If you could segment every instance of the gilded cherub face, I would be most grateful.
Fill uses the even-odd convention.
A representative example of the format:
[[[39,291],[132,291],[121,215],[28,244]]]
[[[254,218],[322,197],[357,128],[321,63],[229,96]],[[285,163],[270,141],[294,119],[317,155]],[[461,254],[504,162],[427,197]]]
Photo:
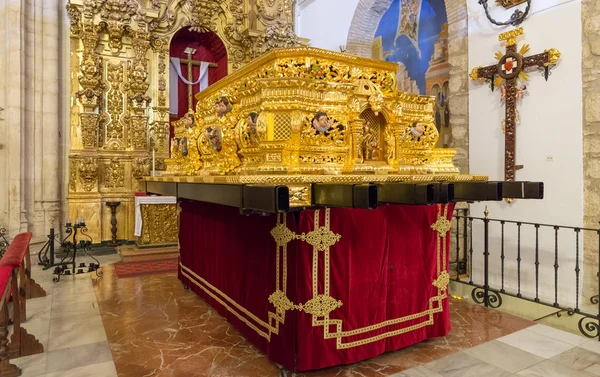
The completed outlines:
[[[321,115],[317,120],[319,127],[324,128],[328,126],[329,120],[327,116],[325,115]]]
[[[417,123],[414,127],[416,132],[421,133],[423,133],[425,130],[425,128],[423,124],[421,123]]]
[[[223,102],[219,102],[215,104],[215,109],[216,113],[220,116],[226,113],[227,111],[227,107]]]

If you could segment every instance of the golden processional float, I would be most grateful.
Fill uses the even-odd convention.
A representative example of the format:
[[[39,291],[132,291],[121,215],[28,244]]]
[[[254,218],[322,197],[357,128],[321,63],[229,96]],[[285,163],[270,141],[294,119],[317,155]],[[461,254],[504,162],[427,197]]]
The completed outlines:
[[[453,162],[456,150],[446,148],[434,148],[439,136],[433,118],[433,97],[405,93],[396,89],[397,64],[307,47],[272,50],[196,95],[198,102],[196,109],[174,123],[175,132],[165,174],[145,178],[147,192],[237,206],[248,211],[281,212],[294,207],[324,206],[373,208],[380,204],[427,204],[463,201],[500,200],[504,198],[542,198],[543,184],[526,182],[489,182],[486,176],[460,174]]]

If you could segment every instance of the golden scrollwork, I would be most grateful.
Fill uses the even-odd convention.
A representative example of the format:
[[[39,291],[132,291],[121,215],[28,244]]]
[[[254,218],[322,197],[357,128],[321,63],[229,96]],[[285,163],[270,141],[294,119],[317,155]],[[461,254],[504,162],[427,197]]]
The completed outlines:
[[[78,164],[78,172],[80,181],[84,190],[88,192],[93,190],[97,182],[98,178],[98,164],[96,159],[92,157],[88,157],[80,160]]]
[[[76,191],[77,189],[77,161],[74,159],[69,159],[69,190],[72,191]]]
[[[341,239],[341,235],[333,233],[328,227],[322,226],[306,234],[301,234],[297,238],[306,242],[312,246],[318,251],[325,251],[335,244]]]
[[[439,217],[437,221],[433,224],[431,226],[432,229],[439,233],[440,237],[442,237],[446,235],[450,230],[452,226],[450,221],[447,218],[443,217]]]
[[[485,78],[479,77],[478,72],[480,68],[483,68],[480,66],[472,69],[470,75],[469,73],[469,77],[473,80],[482,80]]]
[[[301,310],[308,314],[318,317],[323,317],[329,315],[333,311],[338,308],[342,307],[343,303],[339,300],[337,300],[330,296],[321,294],[314,297],[306,302],[305,304],[301,304],[298,306],[298,310]]]
[[[446,290],[449,284],[450,280],[450,276],[448,272],[446,271],[442,271],[436,280],[434,280],[432,284],[439,289],[439,290],[444,291]]]
[[[169,245],[178,243],[178,224],[179,218],[177,204],[142,204],[141,209],[143,223],[142,230],[142,235],[136,242],[141,245]]]
[[[277,290],[269,296],[268,301],[275,307],[278,314],[282,315],[287,311],[295,309],[296,307],[289,299],[283,291]]]
[[[125,181],[125,170],[124,166],[120,163],[117,157],[111,159],[110,163],[105,165],[105,169],[104,180],[105,178],[104,186],[107,188],[120,188],[124,187]]]
[[[502,6],[507,9],[518,5],[526,2],[528,0],[496,0],[496,2]]]
[[[544,63],[545,66],[552,65],[556,64],[559,59],[560,59],[561,55],[561,54],[557,49],[553,48],[549,49],[544,51],[547,53],[548,53],[548,62]]]
[[[524,29],[525,28],[521,27],[516,29],[508,31],[509,32],[501,33],[499,36],[499,41],[505,41],[506,46],[513,46],[517,44],[517,38],[522,35],[524,34]]]

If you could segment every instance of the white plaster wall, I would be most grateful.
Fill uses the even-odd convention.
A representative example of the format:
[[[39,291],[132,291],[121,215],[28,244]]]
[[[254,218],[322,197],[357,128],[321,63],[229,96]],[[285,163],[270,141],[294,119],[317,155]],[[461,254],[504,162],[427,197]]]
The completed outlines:
[[[557,48],[563,54],[559,64],[555,66],[548,82],[535,70],[531,72],[526,95],[518,107],[521,119],[517,127],[517,144],[516,163],[524,165],[524,169],[517,171],[517,181],[542,181],[545,185],[545,199],[540,201],[523,200],[512,203],[487,203],[491,218],[534,222],[581,227],[583,223],[582,101],[582,72],[581,1],[533,1],[531,16],[522,24],[526,34],[519,38],[518,48],[527,42],[531,48],[530,54],[540,53],[549,48]],[[469,91],[469,142],[470,172],[489,175],[491,180],[504,180],[504,135],[501,129],[501,122],[504,117],[504,106],[500,103],[499,92],[492,93],[487,85],[471,81]],[[491,65],[496,51],[505,51],[504,45],[498,41],[498,34],[511,29],[493,27],[487,20],[477,0],[469,0],[469,68]],[[574,231],[560,231],[559,236],[559,303],[574,304],[576,294],[575,273],[576,245]],[[554,303],[554,231],[541,229],[540,234],[540,297]],[[523,227],[521,242],[522,273],[522,294],[535,295],[535,228]],[[512,292],[517,289],[517,226],[505,225],[506,288]],[[495,224],[490,231],[490,242],[492,285],[498,287],[501,282],[500,264],[501,234],[500,224]],[[482,275],[482,225],[474,228],[474,275],[479,280]],[[495,19],[506,20],[511,13],[491,5]],[[485,203],[471,206],[473,215],[483,217]],[[583,251],[579,242],[579,268],[582,269]]]
[[[296,32],[299,37],[310,39],[310,46],[320,48],[332,50],[339,52],[342,45],[346,45],[349,28],[359,0],[315,0],[302,3],[303,5],[299,5],[296,10]]]

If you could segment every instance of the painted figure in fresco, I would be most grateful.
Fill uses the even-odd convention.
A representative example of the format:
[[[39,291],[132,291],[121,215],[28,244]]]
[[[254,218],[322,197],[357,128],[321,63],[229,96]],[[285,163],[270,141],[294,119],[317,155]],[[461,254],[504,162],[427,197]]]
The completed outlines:
[[[425,131],[425,127],[422,123],[418,122],[414,122],[411,128],[411,133],[414,137],[419,138],[423,135]]]

